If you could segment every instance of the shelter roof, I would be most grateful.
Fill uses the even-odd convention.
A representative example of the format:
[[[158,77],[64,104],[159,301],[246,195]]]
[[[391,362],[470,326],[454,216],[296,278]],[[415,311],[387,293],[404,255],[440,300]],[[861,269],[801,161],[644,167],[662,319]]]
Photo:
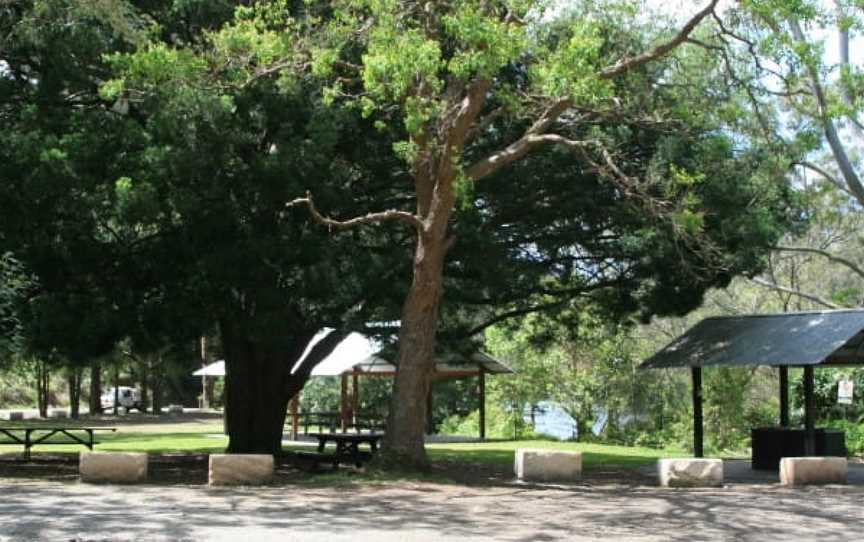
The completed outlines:
[[[864,309],[714,317],[703,320],[641,364],[640,368],[661,368],[703,366],[751,366],[860,365],[864,364]]]
[[[378,375],[393,374],[396,369],[395,365],[380,355],[383,346],[360,333],[351,333],[323,360],[313,369],[312,376],[338,376],[344,374],[363,374]],[[501,362],[482,352],[478,351],[466,357],[453,354],[445,354],[438,357],[435,370],[437,374],[454,376],[478,373],[481,367],[486,373],[496,374],[513,373],[514,371]],[[225,360],[220,360],[193,372],[194,376],[225,376]],[[304,357],[317,341],[326,334],[321,332],[307,347]]]

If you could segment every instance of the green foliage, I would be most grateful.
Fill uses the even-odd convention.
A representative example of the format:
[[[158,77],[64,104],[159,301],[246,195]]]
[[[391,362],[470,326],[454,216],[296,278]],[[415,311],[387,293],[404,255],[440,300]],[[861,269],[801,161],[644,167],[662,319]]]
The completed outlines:
[[[521,419],[520,412],[506,409],[498,397],[493,392],[487,401],[486,420],[486,432],[487,438],[500,439],[533,439],[540,436],[533,432],[532,428]],[[479,410],[473,410],[466,416],[454,415],[444,419],[438,429],[438,433],[445,435],[453,435],[477,438],[479,434]]]

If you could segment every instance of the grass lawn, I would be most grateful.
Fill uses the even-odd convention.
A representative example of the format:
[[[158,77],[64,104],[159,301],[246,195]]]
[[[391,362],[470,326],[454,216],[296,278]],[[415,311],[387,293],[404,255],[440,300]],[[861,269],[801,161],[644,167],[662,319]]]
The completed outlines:
[[[512,466],[514,458],[516,448],[536,448],[578,451],[583,452],[583,465],[589,468],[593,466],[634,466],[651,463],[662,457],[668,457],[680,451],[590,443],[562,442],[539,440],[527,441],[492,441],[479,443],[427,444],[427,450],[432,460],[441,459]]]
[[[96,432],[97,449],[103,451],[141,451],[153,453],[183,452],[196,453],[217,453],[223,451],[227,445],[227,438],[222,434],[223,430],[221,419],[213,416],[184,416],[176,418],[131,415],[120,419],[72,420],[28,420],[24,422],[12,422],[0,421],[0,427],[42,426],[49,427],[101,426],[118,428],[118,432]],[[509,467],[513,462],[514,453],[517,448],[536,448],[570,450],[583,452],[583,464],[588,468],[595,466],[634,466],[650,463],[661,457],[672,455],[676,451],[589,443],[560,442],[541,440],[525,441],[490,441],[479,443],[431,443],[426,446],[432,461],[463,462],[499,467]],[[82,445],[63,445],[35,446],[32,452],[77,452],[84,450]],[[22,445],[0,444],[0,453],[16,453],[22,451]],[[287,444],[286,449],[309,449],[309,444]],[[1,434],[0,440],[7,440]]]

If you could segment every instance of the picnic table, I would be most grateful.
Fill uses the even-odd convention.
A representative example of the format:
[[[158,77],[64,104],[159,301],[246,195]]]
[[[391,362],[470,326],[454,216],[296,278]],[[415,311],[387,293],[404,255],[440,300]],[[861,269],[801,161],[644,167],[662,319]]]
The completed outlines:
[[[328,433],[313,433],[309,435],[318,439],[318,455],[333,461],[335,467],[341,461],[347,460],[358,467],[362,466],[363,461],[369,459],[377,452],[378,444],[383,437],[384,433],[345,433],[332,432]],[[336,446],[335,454],[325,456],[324,451],[328,442],[333,442]],[[360,451],[361,444],[369,444],[370,452]]]
[[[115,432],[117,428],[101,427],[68,427],[23,426],[19,427],[0,427],[0,435],[6,436],[8,440],[0,441],[0,444],[20,444],[24,446],[23,457],[29,461],[31,454],[31,448],[35,445],[55,445],[78,444],[85,446],[92,451],[97,443],[94,439],[94,431],[108,431]],[[56,436],[65,437],[65,440],[48,439]]]

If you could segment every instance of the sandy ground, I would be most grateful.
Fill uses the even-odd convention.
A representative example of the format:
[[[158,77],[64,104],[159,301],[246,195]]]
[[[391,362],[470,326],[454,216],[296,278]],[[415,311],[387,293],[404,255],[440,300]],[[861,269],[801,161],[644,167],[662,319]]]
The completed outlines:
[[[326,541],[500,541],[605,540],[674,541],[723,540],[785,541],[794,540],[861,540],[864,523],[864,484],[789,489],[781,487],[769,476],[747,478],[743,465],[734,465],[727,478],[743,479],[717,489],[666,489],[645,485],[643,473],[634,473],[634,483],[589,479],[572,486],[536,486],[506,480],[470,485],[408,482],[378,484],[360,483],[321,487],[298,484],[249,488],[209,488],[203,485],[94,486],[71,481],[0,478],[0,541],[38,540],[79,541]]]

